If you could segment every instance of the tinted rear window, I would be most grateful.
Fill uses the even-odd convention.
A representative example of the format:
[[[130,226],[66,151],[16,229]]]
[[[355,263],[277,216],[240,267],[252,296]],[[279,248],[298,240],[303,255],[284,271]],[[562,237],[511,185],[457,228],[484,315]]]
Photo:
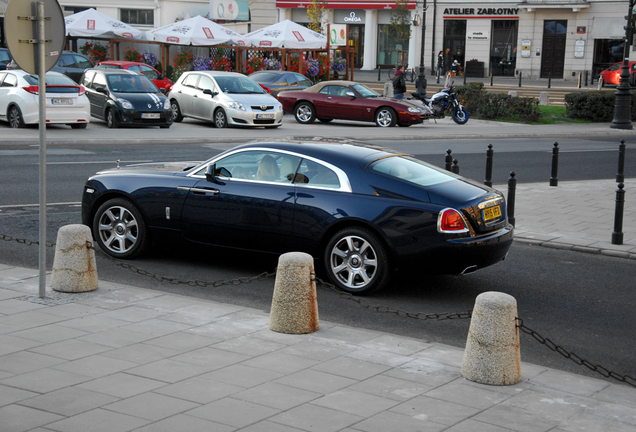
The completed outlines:
[[[62,93],[79,93],[79,88],[77,84],[71,79],[64,75],[58,74],[46,74],[45,79],[47,87],[47,91],[51,92]],[[25,75],[24,78],[30,85],[38,85],[38,76],[34,75]],[[70,87],[49,87],[51,86],[72,86]]]
[[[442,169],[408,156],[391,156],[374,161],[369,166],[371,170],[396,178],[421,186],[430,186],[446,182],[458,177],[455,175]]]

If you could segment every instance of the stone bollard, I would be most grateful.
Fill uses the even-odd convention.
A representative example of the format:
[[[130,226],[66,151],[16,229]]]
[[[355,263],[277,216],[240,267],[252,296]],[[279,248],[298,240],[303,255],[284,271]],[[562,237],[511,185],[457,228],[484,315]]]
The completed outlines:
[[[270,329],[277,332],[292,334],[303,334],[316,332],[319,326],[317,301],[314,274],[313,256],[299,252],[291,252],[280,256],[278,264],[270,318]]]
[[[545,106],[549,105],[549,92],[545,91],[541,91],[543,92],[540,92],[539,103],[539,105],[543,105]]]
[[[462,374],[466,379],[483,384],[496,385],[510,385],[518,383],[521,379],[520,364],[519,335],[516,325],[517,311],[517,306],[515,298],[505,293],[493,292],[484,292],[477,297],[472,317],[463,361]]]
[[[517,91],[513,90],[510,90],[508,93],[509,96],[513,97],[517,97]]]
[[[383,95],[385,97],[393,97],[394,95],[393,90],[393,86],[392,82],[388,81],[390,82],[385,82],[384,86]]]
[[[64,225],[58,232],[56,247],[51,278],[51,288],[56,291],[73,293],[95,291],[98,286],[98,280],[94,250],[87,247],[87,242],[92,244],[91,232],[89,227],[80,224]]]

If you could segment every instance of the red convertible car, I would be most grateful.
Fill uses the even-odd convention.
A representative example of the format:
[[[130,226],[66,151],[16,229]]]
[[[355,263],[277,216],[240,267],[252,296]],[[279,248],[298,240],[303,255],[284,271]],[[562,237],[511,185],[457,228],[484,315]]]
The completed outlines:
[[[621,68],[624,62],[618,62],[613,65],[609,68],[600,72],[598,83],[598,88],[599,90],[604,87],[605,84],[618,85],[620,84],[620,78]],[[636,61],[630,61],[629,63],[630,77],[629,82],[632,87],[635,83],[636,65]]]
[[[278,99],[282,104],[284,112],[293,113],[297,121],[302,124],[308,124],[313,122],[317,119],[322,122],[328,122],[334,119],[375,122],[379,127],[408,126],[421,123],[430,116],[430,112],[426,107],[406,100],[383,97],[371,89],[360,83],[348,81],[325,81],[301,91],[286,91],[279,93]]]

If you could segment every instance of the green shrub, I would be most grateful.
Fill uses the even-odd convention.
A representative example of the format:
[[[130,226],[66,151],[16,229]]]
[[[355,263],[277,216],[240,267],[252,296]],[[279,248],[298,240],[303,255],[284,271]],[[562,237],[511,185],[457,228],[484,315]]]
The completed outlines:
[[[566,94],[564,98],[566,107],[566,113],[567,117],[577,119],[583,119],[595,122],[611,122],[614,116],[615,100],[616,98],[614,89],[606,91],[592,91]],[[636,97],[632,94],[631,103],[631,120],[636,122]]]
[[[489,93],[483,89],[484,83],[471,83],[457,88],[458,97],[469,113],[474,118],[490,120],[512,120],[531,123],[535,122],[542,116],[538,106],[537,98],[516,97],[500,94]]]

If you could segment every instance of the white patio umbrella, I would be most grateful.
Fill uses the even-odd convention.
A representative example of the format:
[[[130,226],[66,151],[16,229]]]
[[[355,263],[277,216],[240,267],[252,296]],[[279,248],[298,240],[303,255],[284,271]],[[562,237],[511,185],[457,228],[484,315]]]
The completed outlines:
[[[146,39],[151,40],[184,45],[209,45],[226,44],[236,38],[242,37],[239,33],[235,32],[199,15],[198,16],[168,25],[146,32]]]
[[[305,48],[310,49],[325,48],[327,44],[327,37],[310,29],[289,20],[285,20],[276,24],[251,32],[235,40],[237,44],[246,46],[271,47],[301,49]]]
[[[66,17],[65,16],[66,35],[80,37],[121,37],[135,39],[141,39],[143,34],[141,31],[136,29],[125,23],[100,12],[92,8]]]

